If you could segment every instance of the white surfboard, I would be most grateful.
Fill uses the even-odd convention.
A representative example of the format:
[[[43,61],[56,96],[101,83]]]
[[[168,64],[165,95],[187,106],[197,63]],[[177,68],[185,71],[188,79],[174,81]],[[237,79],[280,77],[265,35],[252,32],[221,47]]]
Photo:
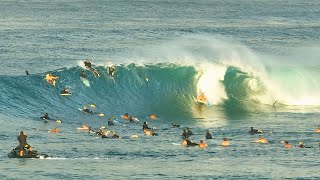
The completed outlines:
[[[85,86],[90,87],[90,83],[89,80],[83,77],[80,77],[80,78],[82,82]]]

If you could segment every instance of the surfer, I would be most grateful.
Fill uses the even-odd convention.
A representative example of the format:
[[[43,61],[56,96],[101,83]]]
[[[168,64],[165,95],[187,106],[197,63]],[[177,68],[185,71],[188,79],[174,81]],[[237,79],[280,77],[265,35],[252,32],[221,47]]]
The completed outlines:
[[[57,135],[58,131],[58,127],[56,127],[52,130],[48,132],[52,133],[56,133]]]
[[[259,134],[263,132],[262,130],[257,129],[253,129],[253,127],[251,127],[250,131],[248,133],[253,135],[254,134]]]
[[[318,127],[315,131],[316,133],[320,133],[320,126],[318,126]]]
[[[181,126],[176,124],[177,123],[172,123],[172,128],[177,128]]]
[[[56,82],[56,79],[60,78],[58,76],[54,76],[51,74],[46,74],[46,78],[45,76],[46,81],[54,86],[55,86]]]
[[[223,142],[222,140],[221,145],[222,146],[226,147],[230,145],[229,140],[228,142],[227,138],[223,138]]]
[[[298,147],[301,148],[306,148],[306,147],[303,142],[299,142],[299,143]]]
[[[86,113],[93,114],[93,111],[86,108],[88,107],[84,106],[83,107],[82,111]]]
[[[122,116],[123,119],[127,119],[128,121],[129,117],[129,115],[130,114],[126,113],[123,115]]]
[[[20,154],[19,152],[20,156],[23,156],[23,150],[26,148],[30,150],[28,151],[32,151],[32,147],[29,145],[27,143],[26,138],[27,140],[27,135],[22,131],[20,131],[20,134],[17,138],[17,139],[19,142],[19,146]]]
[[[94,68],[89,69],[92,71],[95,77],[100,77],[100,75],[98,71]]]
[[[108,125],[114,125],[113,120],[112,122],[111,118],[108,118]]]
[[[180,135],[184,138],[189,138],[192,134],[193,136],[193,134],[188,127],[184,130],[182,131],[184,132]]]
[[[208,131],[210,130],[206,130],[206,137],[205,135],[206,139],[212,139],[212,136],[210,132]]]
[[[259,139],[255,141],[252,142],[256,143],[260,143],[265,144],[269,142],[262,136],[260,137],[259,138]]]
[[[145,122],[143,124],[143,130],[148,129],[149,129],[148,124],[149,123]]]
[[[156,116],[153,112],[150,116],[150,119],[155,120],[156,120],[157,117]]]
[[[64,88],[60,93],[61,95],[65,95],[70,94],[70,92],[69,88]]]
[[[205,92],[201,92],[199,96],[197,98],[198,102],[206,103],[207,102],[207,98],[204,93]]]
[[[200,140],[200,142],[198,146],[201,148],[206,148],[208,145],[202,140]]]
[[[48,115],[48,113],[45,113],[44,116],[40,117],[42,119],[47,120],[51,120],[51,119]]]
[[[285,142],[284,147],[287,148],[292,148],[292,145],[288,143],[290,142],[286,141]]]
[[[26,75],[30,75],[28,71],[29,70],[25,70]]]
[[[184,138],[184,139],[181,144],[183,146],[197,146],[200,145],[191,141],[187,138]]]
[[[108,67],[108,75],[113,78],[114,76],[115,69],[115,65],[112,64],[112,65]]]
[[[89,69],[93,68],[92,67],[92,65],[90,61],[85,60],[84,63],[85,67]]]

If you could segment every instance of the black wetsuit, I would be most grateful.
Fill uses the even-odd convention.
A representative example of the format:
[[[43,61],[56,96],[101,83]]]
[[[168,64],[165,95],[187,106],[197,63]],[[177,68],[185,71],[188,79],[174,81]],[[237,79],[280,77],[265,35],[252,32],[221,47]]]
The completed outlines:
[[[251,129],[249,132],[249,134],[257,134],[262,133],[260,132],[256,129]]]
[[[108,120],[108,125],[114,125],[114,124],[112,120]]]
[[[93,114],[93,111],[92,111],[88,109],[83,109],[84,112],[91,114]]]
[[[84,65],[88,68],[91,69],[92,67],[91,62],[87,61],[84,61]]]
[[[27,144],[26,140],[27,138],[27,136],[23,134],[20,134],[17,138],[19,142],[19,146],[20,150],[23,150],[24,148]]]
[[[26,75],[30,75],[28,71],[29,70],[24,71],[26,72]]]
[[[210,133],[211,132],[206,132],[206,139],[212,139],[212,137]]]
[[[148,125],[147,124],[143,124],[143,130],[148,129],[149,129]]]
[[[173,128],[180,127],[180,125],[174,124],[172,122],[172,126]]]
[[[190,141],[190,140],[187,139],[186,142],[187,142],[187,146],[197,146],[198,144]]]
[[[50,120],[50,116],[49,118],[48,114],[43,115],[45,116],[40,117],[40,118],[48,120]]]
[[[62,90],[60,94],[69,94],[69,93],[68,89],[63,89],[65,90]]]

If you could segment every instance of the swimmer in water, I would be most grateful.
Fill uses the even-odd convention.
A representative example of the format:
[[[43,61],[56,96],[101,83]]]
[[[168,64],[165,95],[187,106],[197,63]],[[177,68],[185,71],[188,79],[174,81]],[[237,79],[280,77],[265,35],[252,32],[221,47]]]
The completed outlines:
[[[48,132],[52,133],[56,133],[57,135],[58,131],[58,127],[56,127],[52,130]]]
[[[292,148],[293,146],[291,144],[290,145],[288,141],[285,141],[284,147],[287,148]]]
[[[174,123],[172,123],[172,127],[175,128],[177,128],[181,126]]]
[[[227,138],[224,138],[222,142],[221,141],[221,146],[222,146],[226,147],[230,145],[229,140],[228,142]]]
[[[157,119],[155,118],[157,118],[155,114],[152,113],[150,116],[150,119],[155,120]]]
[[[255,141],[252,141],[256,143],[260,143],[264,144],[269,142],[262,136],[260,137],[259,138],[259,139]]]
[[[201,148],[205,148],[209,146],[205,143],[204,142],[203,140],[200,140],[200,142],[198,146]]]

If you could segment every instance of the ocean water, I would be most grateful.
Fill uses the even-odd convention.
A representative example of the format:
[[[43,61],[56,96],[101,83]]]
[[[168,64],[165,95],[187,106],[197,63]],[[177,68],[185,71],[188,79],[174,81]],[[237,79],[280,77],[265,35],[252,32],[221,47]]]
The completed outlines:
[[[320,159],[320,134],[313,131],[320,125],[319,115],[320,105],[320,0],[292,0],[288,1],[268,0],[251,1],[245,0],[234,1],[230,0],[164,0],[120,0],[90,1],[0,0],[0,90],[0,140],[0,179],[85,179],[89,178],[98,179],[319,179]],[[16,137],[21,130],[27,133],[29,144],[42,153],[49,155],[48,159],[10,159],[7,155],[18,143]],[[205,130],[210,130],[214,139],[205,141],[209,146],[205,149],[180,146],[182,130],[188,126],[194,134],[190,139],[196,143],[205,138]],[[120,135],[122,139],[105,139],[76,129],[83,124],[88,124],[95,129],[104,126]],[[263,136],[268,140],[268,144],[250,143],[260,136],[247,134],[251,126],[264,130]],[[83,113],[77,109],[95,103],[94,111],[106,114],[104,118]],[[91,60],[102,77],[97,78],[83,66],[82,60]],[[145,136],[141,128],[144,121],[148,122],[150,127],[156,127],[158,136]],[[60,76],[55,87],[47,83],[43,77],[48,73]],[[202,92],[208,97],[209,105],[195,103],[194,98]],[[63,123],[45,122],[38,118],[47,112],[54,119],[61,119]],[[141,123],[130,123],[120,118],[126,112],[138,118]],[[116,66],[114,79],[108,77],[106,66],[111,62]],[[85,86],[79,78],[80,71],[85,71],[91,87]],[[116,116],[120,124],[111,127],[107,126],[107,118]],[[65,87],[71,88],[72,96],[60,96],[60,91]],[[226,148],[219,146],[224,137],[230,139],[231,146]],[[293,149],[285,149],[282,142],[287,140],[294,145]],[[301,140],[310,148],[296,148]],[[47,133],[55,127],[59,127],[59,134]],[[148,118],[152,112],[158,116],[157,121]],[[180,124],[181,128],[170,128],[173,122]],[[131,134],[138,134],[139,138],[131,139]],[[30,76],[25,76],[25,70],[30,72]]]

